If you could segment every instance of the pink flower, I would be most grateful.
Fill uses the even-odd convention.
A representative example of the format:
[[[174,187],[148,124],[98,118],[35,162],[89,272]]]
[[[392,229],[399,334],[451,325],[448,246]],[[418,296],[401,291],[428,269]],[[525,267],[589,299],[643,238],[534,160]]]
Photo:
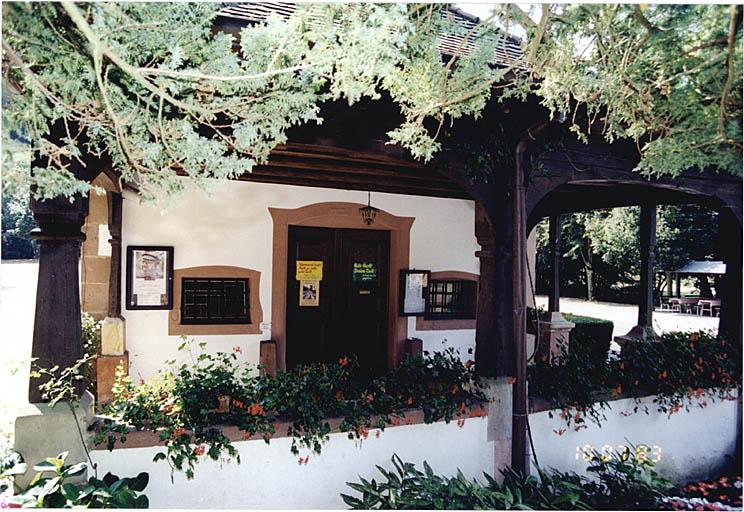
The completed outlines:
[[[0,509],[18,508],[22,508],[20,504],[12,503],[10,500],[11,496],[0,496]]]
[[[242,350],[240,346],[234,346],[233,348],[233,352],[242,354]]]

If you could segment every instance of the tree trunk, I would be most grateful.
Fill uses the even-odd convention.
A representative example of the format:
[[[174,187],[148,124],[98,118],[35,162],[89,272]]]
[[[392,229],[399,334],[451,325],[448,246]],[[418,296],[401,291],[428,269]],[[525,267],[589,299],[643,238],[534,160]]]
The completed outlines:
[[[701,276],[697,277],[698,287],[700,290],[701,297],[711,297],[713,296],[709,281],[707,276]]]

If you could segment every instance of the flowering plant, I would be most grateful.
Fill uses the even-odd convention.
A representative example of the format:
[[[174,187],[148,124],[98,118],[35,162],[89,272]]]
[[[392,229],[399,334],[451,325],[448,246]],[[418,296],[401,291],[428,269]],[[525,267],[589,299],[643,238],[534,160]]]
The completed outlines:
[[[736,399],[732,392],[741,385],[741,358],[739,350],[732,344],[706,331],[664,333],[659,342],[627,344],[619,358],[601,362],[585,356],[580,346],[569,353],[564,348],[561,354],[550,361],[540,361],[529,369],[530,390],[533,396],[548,399],[553,407],[561,410],[560,414],[570,428],[577,430],[588,427],[588,419],[599,425],[605,419],[604,412],[612,399],[629,396],[636,399],[632,412],[637,412],[642,408],[647,414],[650,407],[641,404],[640,398],[651,395],[658,411],[670,415],[695,407],[707,407],[711,401]],[[560,429],[555,432],[562,436],[566,429]],[[632,411],[624,411],[625,416]]]
[[[474,365],[464,366],[453,349],[407,359],[388,373],[377,378],[363,378],[354,357],[342,357],[336,362],[304,365],[272,375],[260,375],[260,368],[238,362],[237,352],[209,354],[204,350],[206,345],[184,340],[179,349],[189,355],[189,362],[176,365],[174,360],[157,377],[136,385],[121,369],[113,392],[116,399],[104,410],[107,420],[99,428],[96,443],[107,441],[110,450],[118,439],[124,443],[131,428],[157,431],[165,450],[155,455],[155,460],[167,460],[174,470],[183,470],[190,479],[196,463],[205,455],[214,460],[223,456],[240,462],[239,453],[222,430],[225,425],[236,426],[243,431],[245,440],[258,434],[268,443],[275,433],[278,420],[287,423],[287,436],[292,437],[291,452],[297,456],[302,446],[319,454],[331,431],[329,417],[341,418],[339,428],[353,439],[367,438],[370,429],[398,424],[406,408],[421,408],[427,423],[465,417],[470,407],[482,404],[486,398],[474,373]]]

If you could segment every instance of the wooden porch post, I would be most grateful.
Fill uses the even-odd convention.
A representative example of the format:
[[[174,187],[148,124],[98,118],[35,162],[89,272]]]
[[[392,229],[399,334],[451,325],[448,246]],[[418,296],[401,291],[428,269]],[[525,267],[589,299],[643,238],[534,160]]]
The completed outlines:
[[[549,218],[549,249],[551,257],[551,287],[548,299],[548,314],[544,315],[539,325],[537,347],[535,357],[541,360],[554,361],[556,357],[560,357],[563,351],[568,349],[568,342],[571,330],[576,325],[567,321],[560,312],[560,271],[561,249],[561,216],[553,213]]]
[[[76,196],[72,202],[63,197],[42,201],[31,200],[31,207],[39,227],[32,232],[32,237],[37,241],[39,250],[39,263],[32,351],[32,357],[36,359],[35,364],[42,368],[50,368],[56,365],[62,368],[73,366],[83,355],[79,282],[79,263],[81,244],[86,238],[81,231],[87,212],[87,198]],[[28,396],[31,403],[41,402],[42,398],[38,386],[43,383],[44,379],[31,379]],[[79,395],[83,392],[83,382],[78,382],[75,387]]]
[[[653,295],[654,281],[654,267],[656,236],[656,204],[641,204],[640,223],[641,270],[640,287],[640,294],[638,317],[638,325],[644,327],[651,327],[654,307],[654,299]]]
[[[626,344],[632,342],[658,340],[658,336],[653,331],[652,321],[654,305],[653,294],[654,265],[656,236],[656,205],[652,203],[645,203],[641,205],[640,222],[640,239],[641,269],[639,307],[637,324],[626,334],[622,336],[617,336],[613,339],[622,347]]]
[[[627,343],[641,341],[658,340],[658,336],[654,333],[652,324],[654,304],[653,293],[654,265],[656,237],[656,205],[652,203],[645,203],[641,205],[640,224],[640,239],[641,269],[639,307],[637,324],[626,334],[622,336],[617,336],[613,339],[622,347]]]
[[[476,369],[481,376],[503,376],[512,374],[513,362],[513,351],[511,325],[511,237],[508,231],[511,217],[504,215],[502,225],[494,229],[482,204],[476,200],[475,217],[475,234],[481,249],[475,253],[480,261],[480,272],[476,320]]]
[[[122,193],[112,192],[109,195],[109,227],[111,252],[109,283],[108,311],[107,316],[111,318],[121,318],[121,245],[122,223]]]
[[[551,256],[551,289],[549,297],[548,309],[551,313],[560,311],[560,286],[561,234],[561,219],[560,215],[554,214],[549,217],[549,248]]]
[[[719,336],[741,350],[742,344],[742,266],[743,262],[742,253],[742,222],[731,209],[723,209],[719,216],[719,237],[726,242],[719,243],[723,250],[723,259],[726,265],[726,272],[721,283],[721,289],[719,295],[721,302],[719,329]],[[736,428],[737,434],[736,446],[734,456],[734,464],[741,467],[742,459],[742,394],[739,390],[737,402]]]
[[[719,217],[720,221],[719,236],[727,242],[720,245],[725,248],[724,259],[726,266],[726,272],[722,281],[719,334],[735,344],[742,345],[742,298],[741,294],[742,286],[742,227],[731,210],[723,210]]]

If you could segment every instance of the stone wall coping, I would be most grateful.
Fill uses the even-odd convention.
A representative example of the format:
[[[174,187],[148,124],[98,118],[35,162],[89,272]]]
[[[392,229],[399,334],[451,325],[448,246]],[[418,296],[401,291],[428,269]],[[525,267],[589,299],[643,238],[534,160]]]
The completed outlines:
[[[122,443],[118,434],[113,450],[159,446],[165,446],[165,441],[161,441],[158,432],[150,430],[136,430],[132,427],[126,435],[126,442]],[[392,416],[392,424],[385,425],[385,429],[411,425],[425,424],[423,409],[408,409],[400,416]],[[236,426],[232,425],[215,425],[232,442],[250,440],[262,440],[263,436],[259,433],[252,435]],[[468,407],[468,415],[452,420],[486,417],[488,413],[488,405]],[[291,422],[284,420],[279,420],[273,423],[275,432],[270,439],[288,437],[287,432]],[[344,418],[336,417],[326,418],[331,428],[330,433],[341,433],[340,425]],[[373,415],[370,419],[370,430],[377,429],[376,425],[381,417]],[[94,446],[96,450],[107,450],[107,441],[105,440]],[[103,415],[99,415],[95,417],[99,421],[111,419]]]
[[[638,394],[634,394],[627,392],[613,395],[611,390],[604,390],[595,396],[595,403],[603,400],[609,403],[626,399],[635,399],[639,400],[656,396],[657,392],[652,391],[648,385],[647,387],[641,387],[637,390]],[[550,401],[540,397],[529,397],[529,414],[537,413],[552,410],[559,410]]]

